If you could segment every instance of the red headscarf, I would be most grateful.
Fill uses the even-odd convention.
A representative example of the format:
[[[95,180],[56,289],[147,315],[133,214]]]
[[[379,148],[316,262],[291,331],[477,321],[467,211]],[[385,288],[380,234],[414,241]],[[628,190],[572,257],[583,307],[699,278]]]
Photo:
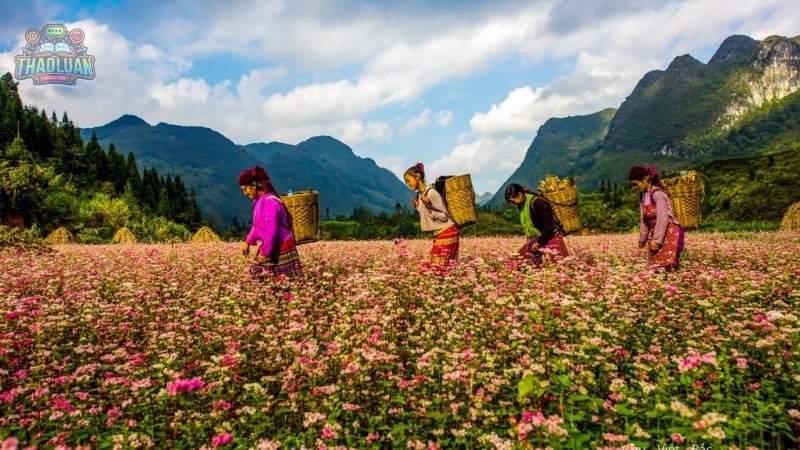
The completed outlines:
[[[255,167],[242,171],[238,178],[238,186],[249,185],[256,183],[259,184],[266,191],[271,191],[272,189],[271,181],[267,173],[263,167],[255,166]]]

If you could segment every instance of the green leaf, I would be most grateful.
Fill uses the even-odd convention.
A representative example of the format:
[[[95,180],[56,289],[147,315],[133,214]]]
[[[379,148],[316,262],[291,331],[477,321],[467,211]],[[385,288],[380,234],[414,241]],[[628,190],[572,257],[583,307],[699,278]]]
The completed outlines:
[[[527,396],[531,392],[535,389],[535,385],[538,384],[537,381],[533,375],[528,375],[521,380],[518,384],[518,398],[523,398]]]
[[[556,380],[561,384],[566,387],[570,387],[573,384],[569,376],[565,375],[561,375],[556,377]]]
[[[624,405],[616,405],[616,412],[621,415],[628,416],[634,415],[634,413],[631,409]]]

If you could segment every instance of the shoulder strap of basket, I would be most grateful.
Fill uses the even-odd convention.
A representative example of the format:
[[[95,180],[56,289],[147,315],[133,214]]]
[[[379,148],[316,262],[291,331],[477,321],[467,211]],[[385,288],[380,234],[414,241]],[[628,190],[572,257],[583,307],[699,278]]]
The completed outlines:
[[[272,199],[276,200],[282,207],[284,209],[287,222],[285,223],[292,232],[294,239],[293,219],[291,213],[286,205],[279,196],[271,193],[272,194],[268,194],[267,200]]]
[[[563,224],[555,213],[555,211],[551,206],[551,212],[552,218],[555,224],[557,229],[562,235],[566,235],[565,229]],[[548,199],[542,195],[537,193],[533,193],[534,197],[533,202],[536,198],[540,198],[546,202],[552,205],[563,206],[573,206],[577,204],[577,199],[574,203],[568,204],[560,204],[552,201]]]
[[[458,221],[455,220],[449,213],[449,211],[441,211],[435,208],[432,207],[428,209],[445,214],[448,218],[454,222],[457,228],[461,228],[461,226]],[[423,193],[425,196],[432,189],[434,189],[434,187],[429,185],[429,187],[428,185]],[[446,203],[446,199],[442,195],[442,200]],[[438,189],[437,192],[438,194]]]
[[[659,191],[664,193],[669,199],[669,195],[663,188],[653,185],[649,191],[650,199],[651,203],[655,206],[655,200],[653,196],[653,192]],[[668,200],[669,212],[670,210],[669,217],[670,218],[677,221],[677,216],[676,218],[675,213],[673,210],[670,202]]]

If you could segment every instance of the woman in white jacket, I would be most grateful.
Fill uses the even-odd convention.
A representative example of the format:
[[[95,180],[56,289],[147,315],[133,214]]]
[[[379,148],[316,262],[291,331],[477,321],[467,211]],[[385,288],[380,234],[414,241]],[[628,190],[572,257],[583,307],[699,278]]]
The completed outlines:
[[[418,193],[418,197],[412,200],[412,204],[420,215],[421,231],[434,233],[433,244],[429,257],[429,263],[436,265],[445,265],[455,260],[458,256],[459,242],[459,229],[455,222],[450,216],[442,196],[431,186],[426,185],[425,180],[424,167],[423,163],[417,163],[405,172],[404,179],[408,187]]]

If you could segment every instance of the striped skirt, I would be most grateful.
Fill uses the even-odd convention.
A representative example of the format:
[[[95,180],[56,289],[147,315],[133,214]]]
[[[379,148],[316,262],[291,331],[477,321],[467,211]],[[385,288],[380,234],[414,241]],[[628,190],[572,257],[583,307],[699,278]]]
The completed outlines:
[[[458,257],[459,243],[459,231],[457,226],[451,226],[434,233],[433,244],[429,257],[429,262],[434,265],[445,265]]]
[[[263,278],[269,276],[282,276],[293,275],[301,271],[302,267],[294,240],[290,239],[282,243],[276,255],[271,255],[265,263],[257,263],[252,265],[250,269],[251,275],[258,278]]]

